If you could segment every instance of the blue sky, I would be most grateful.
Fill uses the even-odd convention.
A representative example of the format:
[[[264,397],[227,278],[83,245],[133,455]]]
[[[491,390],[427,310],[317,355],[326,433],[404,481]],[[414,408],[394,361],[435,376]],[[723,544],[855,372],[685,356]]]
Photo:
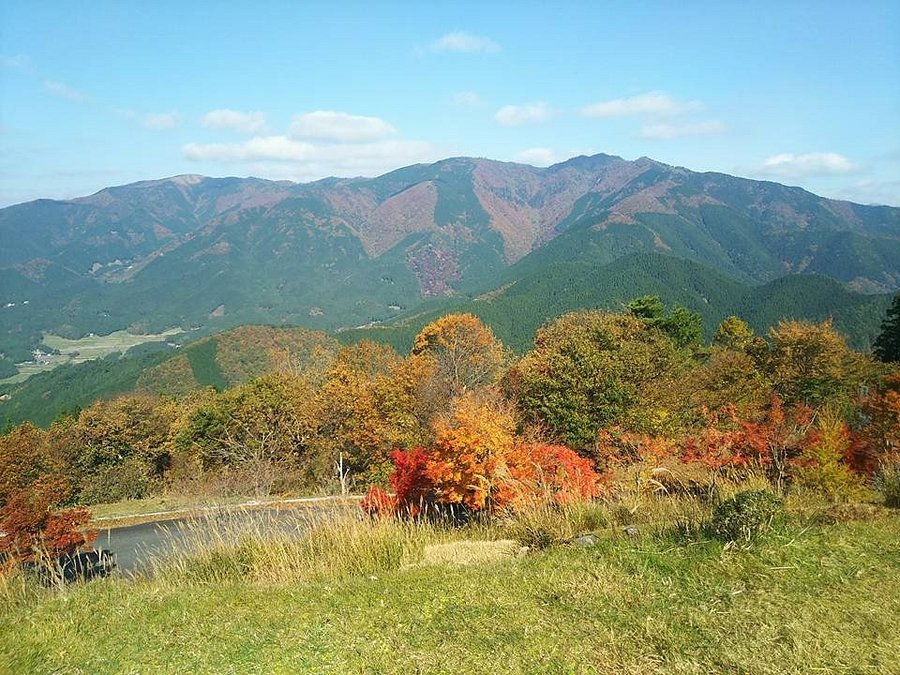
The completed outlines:
[[[248,176],[306,181],[327,176],[375,175],[413,163],[463,154],[544,165],[575,155],[602,152],[632,159],[644,156],[695,170],[711,170],[799,185],[828,197],[900,205],[900,2],[453,2],[124,2],[35,2],[14,0],[0,4],[0,206],[40,197],[67,198],[88,194],[105,186],[184,173]]]

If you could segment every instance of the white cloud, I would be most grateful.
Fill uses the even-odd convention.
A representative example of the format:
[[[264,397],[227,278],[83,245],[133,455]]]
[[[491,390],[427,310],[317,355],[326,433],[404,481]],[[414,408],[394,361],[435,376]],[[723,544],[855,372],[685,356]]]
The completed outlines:
[[[823,175],[836,175],[854,173],[860,168],[843,155],[826,151],[825,153],[812,153],[797,155],[790,153],[783,153],[771,156],[764,161],[759,173],[766,175],[782,177],[799,177]]]
[[[203,126],[216,129],[225,129],[250,134],[263,131],[266,126],[266,116],[264,112],[258,111],[245,112],[228,109],[219,109],[208,112],[201,121]]]
[[[500,46],[488,37],[458,31],[448,33],[431,43],[431,51],[436,52],[485,53],[495,53],[500,51]]]
[[[713,120],[695,123],[679,124],[659,123],[644,126],[640,133],[641,138],[655,140],[668,140],[680,138],[719,135],[725,133],[726,127],[722,122]]]
[[[189,143],[182,146],[182,154],[187,160],[231,164],[239,164],[255,175],[305,181],[331,176],[343,176],[378,175],[401,166],[439,159],[441,155],[434,146],[422,141],[407,140],[395,137],[396,129],[383,119],[331,111],[316,111],[295,116],[288,133],[257,135],[240,142],[224,143]]]
[[[165,130],[173,128],[179,124],[179,118],[176,112],[170,112],[168,113],[152,113],[141,116],[139,121],[144,127],[153,130]]]
[[[643,115],[666,116],[671,116],[704,109],[702,103],[698,101],[682,101],[674,98],[663,92],[655,91],[627,98],[621,98],[598,102],[582,107],[580,111],[582,116],[594,118],[606,118]]]
[[[187,159],[197,161],[211,161],[227,163],[281,163],[284,167],[277,171],[267,171],[268,175],[276,174],[304,180],[334,175],[342,176],[377,175],[404,165],[438,159],[436,151],[426,142],[392,139],[361,143],[336,144],[332,143],[320,145],[304,141],[295,140],[283,135],[253,137],[241,143],[222,144],[204,144],[190,143],[183,146],[182,152]]]
[[[519,152],[515,157],[516,160],[531,165],[545,167],[563,161],[568,158],[552,148],[542,147],[534,147]]]
[[[55,96],[79,103],[84,103],[90,100],[89,96],[83,92],[62,82],[54,81],[45,81],[44,84],[46,91]]]
[[[315,146],[309,143],[292,140],[284,136],[263,136],[250,139],[241,143],[219,143],[205,144],[189,143],[183,146],[182,150],[185,157],[190,160],[232,162],[268,160],[279,161],[303,161],[309,159],[315,151]]]
[[[32,73],[34,69],[29,58],[24,55],[20,54],[15,56],[0,55],[0,66],[16,70]]]
[[[452,97],[452,102],[456,105],[463,107],[474,108],[483,108],[488,104],[478,93],[471,91],[463,91],[456,94]]]
[[[552,114],[552,109],[545,103],[541,102],[537,102],[518,106],[516,105],[508,105],[501,108],[495,114],[494,119],[501,124],[505,126],[516,126],[528,123],[542,122],[548,120]]]
[[[292,138],[343,143],[357,143],[378,140],[396,133],[395,128],[381,118],[356,115],[333,111],[316,111],[295,116],[288,133]]]

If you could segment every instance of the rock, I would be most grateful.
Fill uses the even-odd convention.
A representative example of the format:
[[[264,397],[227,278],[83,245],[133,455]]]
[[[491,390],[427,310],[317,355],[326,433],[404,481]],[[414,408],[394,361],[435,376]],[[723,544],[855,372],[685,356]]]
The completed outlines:
[[[592,547],[599,543],[599,539],[595,535],[591,534],[587,534],[578,537],[574,539],[574,545],[585,548]]]
[[[625,527],[623,531],[627,537],[635,539],[640,538],[640,532],[638,528],[634,525],[630,525]]]

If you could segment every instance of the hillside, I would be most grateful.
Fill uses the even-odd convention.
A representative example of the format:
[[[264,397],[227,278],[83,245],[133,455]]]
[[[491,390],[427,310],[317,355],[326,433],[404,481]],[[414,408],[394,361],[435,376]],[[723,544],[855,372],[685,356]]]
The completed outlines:
[[[205,385],[224,389],[271,370],[303,371],[314,376],[326,367],[340,344],[369,339],[389,344],[400,353],[406,353],[420,328],[449,311],[470,312],[482,318],[508,347],[521,354],[529,349],[538,326],[570,310],[595,307],[619,311],[628,300],[641,295],[658,294],[669,307],[680,304],[702,315],[707,340],[721,320],[730,314],[742,315],[760,335],[784,317],[820,321],[830,317],[854,347],[868,349],[891,302],[891,295],[864,295],[844,289],[837,281],[821,276],[791,275],[757,287],[743,284],[699,264],[660,254],[632,254],[607,265],[585,262],[559,263],[529,274],[529,261],[510,267],[510,276],[520,271],[523,275],[489,292],[467,299],[433,299],[418,311],[408,312],[390,324],[339,332],[332,337],[322,332],[299,328],[245,326],[200,338],[176,351],[147,345],[130,350],[124,358],[112,357],[35,375],[23,384],[8,388],[10,400],[0,402],[0,425],[27,420],[46,425],[62,411],[86,406],[97,399],[132,390],[176,396]]]
[[[282,328],[262,326],[244,326],[236,329],[201,338],[174,352],[163,344],[138,346],[123,355],[113,354],[103,359],[65,366],[34,376],[22,384],[11,388],[9,400],[0,401],[0,428],[26,420],[46,426],[62,413],[89,406],[94,401],[127,392],[136,391],[175,396],[206,386],[222,389],[239,384],[271,370],[304,372],[314,376],[327,368],[340,343],[324,333],[301,328]]]
[[[783,318],[819,321],[831,318],[853,347],[867,350],[878,333],[881,321],[891,303],[891,294],[870,295],[849,291],[832,279],[816,275],[789,275],[757,287],[739,282],[700,264],[657,253],[630,254],[606,265],[584,260],[535,266],[527,258],[507,272],[508,281],[494,290],[469,299],[440,304],[409,315],[388,325],[343,332],[337,336],[344,342],[367,338],[388,343],[401,352],[409,349],[416,333],[425,325],[447,311],[470,312],[480,317],[506,345],[521,353],[530,348],[535,331],[549,319],[575,309],[596,308],[620,311],[629,300],[642,295],[658,294],[669,307],[679,304],[703,316],[705,337],[710,339],[719,321],[732,314],[741,316],[761,335]]]
[[[822,198],[800,189],[713,173],[697,173],[642,158],[633,162],[602,154],[575,158],[545,169],[481,159],[457,158],[400,169],[376,178],[329,179],[307,184],[251,179],[182,176],[105,189],[92,196],[66,201],[41,200],[0,209],[0,363],[8,373],[13,363],[27,360],[45,331],[72,338],[126,328],[138,333],[178,327],[215,331],[242,324],[302,325],[333,331],[387,321],[420,307],[430,298],[476,295],[558,263],[606,264],[633,253],[655,252],[700,263],[728,278],[748,284],[763,284],[788,274],[815,273],[835,279],[849,289],[885,293],[900,286],[900,208],[856,205]]]

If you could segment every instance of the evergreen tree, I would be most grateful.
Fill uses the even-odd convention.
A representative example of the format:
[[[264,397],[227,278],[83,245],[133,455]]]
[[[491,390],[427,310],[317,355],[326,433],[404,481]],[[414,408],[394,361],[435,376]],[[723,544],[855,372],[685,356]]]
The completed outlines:
[[[659,296],[653,295],[637,297],[625,305],[632,315],[657,328],[671,339],[679,347],[696,346],[701,343],[703,334],[702,317],[697,313],[691,311],[677,304],[667,317],[665,313],[665,306]]]
[[[883,362],[895,362],[900,361],[900,294],[897,294],[881,325],[881,332],[875,341],[873,346],[875,355]]]

